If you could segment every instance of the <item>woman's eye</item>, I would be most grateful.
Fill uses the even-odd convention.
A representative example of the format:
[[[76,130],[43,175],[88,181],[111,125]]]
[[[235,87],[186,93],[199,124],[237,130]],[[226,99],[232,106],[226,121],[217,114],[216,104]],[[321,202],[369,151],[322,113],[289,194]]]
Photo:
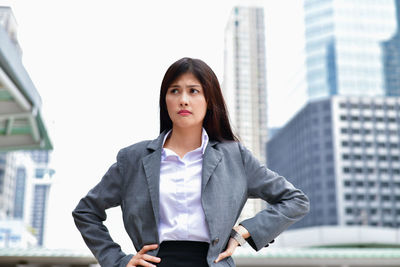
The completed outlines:
[[[178,89],[172,89],[171,88],[170,93],[174,94],[178,93]]]
[[[190,89],[191,93],[199,93],[199,90],[195,89],[191,89],[191,91]]]

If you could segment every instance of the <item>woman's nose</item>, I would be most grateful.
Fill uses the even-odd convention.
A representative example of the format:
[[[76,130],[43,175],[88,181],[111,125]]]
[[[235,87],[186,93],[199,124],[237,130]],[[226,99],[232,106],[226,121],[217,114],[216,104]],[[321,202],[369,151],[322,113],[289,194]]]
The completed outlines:
[[[185,93],[184,92],[181,96],[180,101],[180,105],[183,106],[187,106],[189,101],[189,98],[187,94]]]

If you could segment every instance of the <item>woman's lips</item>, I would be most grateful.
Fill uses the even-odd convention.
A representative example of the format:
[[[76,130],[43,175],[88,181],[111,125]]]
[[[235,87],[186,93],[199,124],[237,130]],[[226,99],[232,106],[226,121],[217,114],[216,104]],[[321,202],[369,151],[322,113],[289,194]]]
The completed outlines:
[[[178,113],[178,114],[183,115],[183,116],[192,114],[190,111],[186,110],[180,110]]]

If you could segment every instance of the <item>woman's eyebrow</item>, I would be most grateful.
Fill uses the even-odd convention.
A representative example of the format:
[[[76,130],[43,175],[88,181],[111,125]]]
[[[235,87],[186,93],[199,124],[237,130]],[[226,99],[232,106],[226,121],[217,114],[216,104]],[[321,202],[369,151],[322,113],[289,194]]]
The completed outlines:
[[[201,85],[197,84],[189,84],[191,85],[187,85],[187,87],[201,87]],[[177,84],[173,84],[169,86],[169,88],[176,87],[180,88],[179,87],[181,86]]]

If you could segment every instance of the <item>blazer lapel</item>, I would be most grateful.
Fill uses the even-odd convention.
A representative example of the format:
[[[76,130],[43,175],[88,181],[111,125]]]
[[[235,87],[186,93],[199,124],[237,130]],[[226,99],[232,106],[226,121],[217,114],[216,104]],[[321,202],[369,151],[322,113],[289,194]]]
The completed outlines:
[[[153,208],[154,215],[156,222],[157,228],[159,224],[159,187],[160,171],[161,159],[162,143],[165,135],[168,131],[164,131],[164,132],[160,134],[158,138],[149,143],[150,144],[146,147],[151,151],[149,155],[145,156],[142,160],[143,165],[148,183],[148,187]]]
[[[208,182],[217,165],[218,165],[222,157],[222,153],[215,149],[213,146],[219,142],[213,141],[209,141],[209,143],[207,146],[203,156],[202,178],[202,188],[201,192],[203,193]]]

